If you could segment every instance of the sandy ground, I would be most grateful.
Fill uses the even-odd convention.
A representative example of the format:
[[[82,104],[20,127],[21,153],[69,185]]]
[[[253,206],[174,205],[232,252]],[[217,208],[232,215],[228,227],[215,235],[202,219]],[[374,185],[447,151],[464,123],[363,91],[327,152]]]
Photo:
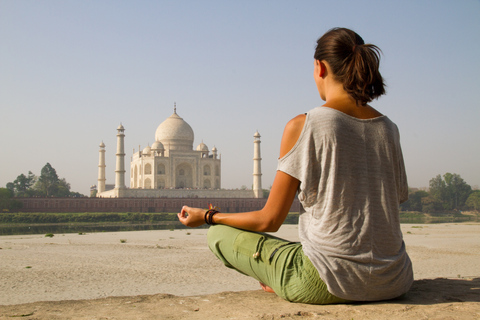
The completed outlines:
[[[318,306],[290,303],[260,290],[258,282],[224,267],[206,247],[206,229],[195,229],[168,231],[150,231],[80,234],[58,234],[51,238],[39,235],[0,236],[0,319],[19,317],[30,319],[298,319],[406,319],[480,319],[480,224],[438,224],[418,225],[404,224],[402,228],[408,252],[413,262],[416,281],[408,295],[404,299],[377,303]],[[293,241],[298,240],[297,226],[284,225],[279,232],[279,236]]]

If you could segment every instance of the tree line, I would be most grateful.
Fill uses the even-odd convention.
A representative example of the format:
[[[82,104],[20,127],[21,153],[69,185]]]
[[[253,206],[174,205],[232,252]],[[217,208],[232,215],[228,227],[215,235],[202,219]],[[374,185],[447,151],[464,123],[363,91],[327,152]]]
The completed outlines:
[[[409,200],[400,205],[401,211],[414,211],[428,213],[458,213],[464,210],[471,210],[480,211],[480,190],[475,190],[463,180],[459,174],[446,173],[442,176],[439,174],[429,181],[429,187],[428,191],[422,190],[409,190]]]
[[[27,175],[22,173],[12,182],[6,183],[6,188],[12,192],[14,197],[81,197],[85,196],[77,192],[70,191],[70,184],[63,178],[60,179],[54,168],[48,162],[41,170],[40,176],[34,175],[30,170]]]
[[[428,213],[457,213],[463,210],[471,210],[480,211],[480,190],[474,190],[458,174],[446,173],[442,176],[438,175],[429,181],[429,187],[428,191],[424,190],[409,189],[409,199],[400,205],[400,211],[412,211]],[[0,209],[3,211],[16,211],[21,208],[21,202],[14,200],[14,197],[84,197],[80,193],[70,191],[70,185],[64,178],[60,179],[57,174],[55,169],[48,163],[42,168],[40,176],[35,176],[30,170],[27,175],[21,174],[12,182],[7,183],[6,188],[0,188]]]

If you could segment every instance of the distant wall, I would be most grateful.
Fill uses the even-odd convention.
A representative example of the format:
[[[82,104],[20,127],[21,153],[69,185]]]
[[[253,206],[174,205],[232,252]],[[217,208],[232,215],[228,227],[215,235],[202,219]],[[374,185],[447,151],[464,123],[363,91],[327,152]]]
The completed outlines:
[[[243,198],[212,198],[208,199],[194,198],[15,198],[24,204],[20,212],[127,212],[179,212],[183,205],[194,207],[207,208],[210,203],[220,208],[221,212],[240,212],[258,210],[264,207],[267,199]],[[295,200],[290,210],[292,212],[299,212],[299,200]]]
[[[97,194],[97,197],[106,198],[113,198],[117,197],[124,198],[209,198],[254,198],[254,194],[253,190],[222,190],[200,189],[140,189],[126,188],[121,190],[113,189]]]

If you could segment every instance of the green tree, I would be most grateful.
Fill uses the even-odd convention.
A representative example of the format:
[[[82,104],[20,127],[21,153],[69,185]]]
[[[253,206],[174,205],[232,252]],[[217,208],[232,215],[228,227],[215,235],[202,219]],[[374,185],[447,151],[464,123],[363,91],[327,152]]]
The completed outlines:
[[[467,206],[472,209],[478,211],[480,211],[480,190],[474,190],[469,196],[466,201],[466,206]]]
[[[436,177],[432,178],[429,182],[429,197],[422,200],[423,212],[432,213],[434,212],[445,211],[444,205],[444,201],[446,193],[446,186],[445,182],[439,173]]]
[[[13,191],[7,188],[0,188],[0,211],[3,212],[7,212],[16,211],[21,208],[22,204],[22,203],[14,199],[13,200],[14,193]]]
[[[429,193],[432,198],[436,200],[441,202],[444,200],[446,192],[446,186],[445,182],[440,174],[438,174],[438,175],[430,180],[429,185]]]
[[[9,182],[6,184],[6,188],[12,191],[13,193],[15,189],[14,187],[14,183],[13,182]]]
[[[59,188],[60,179],[59,179],[55,169],[48,163],[41,169],[41,174],[37,181],[35,185],[35,189],[43,196],[55,196]]]
[[[21,197],[42,196],[69,197],[70,196],[79,197],[83,197],[85,196],[77,192],[70,192],[70,185],[65,178],[59,178],[54,168],[48,163],[42,168],[40,177],[37,178],[30,170],[27,176],[20,174],[14,182],[10,182],[6,184],[7,189],[13,191],[15,196]]]
[[[454,209],[459,209],[463,207],[472,190],[471,186],[469,185],[457,174],[445,173],[444,177],[446,185],[446,196],[445,200],[447,204],[447,208],[451,210]]]
[[[35,184],[36,179],[35,175],[30,171],[29,171],[27,176],[26,176],[22,173],[14,180],[13,185],[15,193],[15,195],[20,197],[25,196],[31,196],[33,192],[34,191],[30,188]]]
[[[447,173],[443,175],[443,180],[441,175],[437,175],[436,177],[431,179],[429,184],[430,186],[429,194],[432,199],[429,203],[429,208],[436,208],[435,210],[441,206],[443,207],[443,211],[457,210],[462,208],[465,204],[466,201],[472,190],[471,186],[469,185],[457,174]]]
[[[443,203],[440,201],[435,199],[431,196],[426,196],[428,197],[424,197],[421,199],[422,207],[422,212],[427,213],[437,213],[445,211],[444,208]]]
[[[60,197],[66,197],[70,196],[70,184],[64,179],[66,178],[63,178],[58,181],[58,185],[55,196]]]
[[[422,190],[418,190],[416,191],[410,191],[409,194],[409,199],[405,202],[400,205],[400,209],[403,211],[415,211],[422,212],[423,210],[422,199],[429,196],[428,192]]]
[[[0,199],[8,199],[12,198],[14,194],[13,194],[12,190],[11,190],[7,188],[0,188]]]

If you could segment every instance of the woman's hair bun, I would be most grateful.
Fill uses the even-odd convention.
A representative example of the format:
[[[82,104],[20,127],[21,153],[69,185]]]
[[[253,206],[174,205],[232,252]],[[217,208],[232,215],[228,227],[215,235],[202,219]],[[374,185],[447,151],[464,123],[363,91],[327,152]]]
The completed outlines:
[[[355,32],[346,28],[335,28],[330,30],[317,40],[317,45],[314,56],[316,60],[328,62],[335,79],[343,84],[345,90],[357,101],[362,105],[364,105],[384,94],[385,94],[385,85],[382,77],[379,71],[379,67],[381,50],[376,46],[372,44],[365,44],[363,39]]]

